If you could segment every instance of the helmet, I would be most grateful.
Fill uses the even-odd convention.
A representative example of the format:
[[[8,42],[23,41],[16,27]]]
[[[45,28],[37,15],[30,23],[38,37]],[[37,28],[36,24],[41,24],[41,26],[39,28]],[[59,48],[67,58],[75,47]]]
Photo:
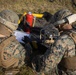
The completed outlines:
[[[19,18],[17,14],[11,10],[4,10],[0,12],[0,22],[12,30],[16,30],[18,26],[18,22]]]
[[[66,9],[62,9],[60,10],[59,11],[55,13],[53,17],[54,21],[55,22],[64,18],[73,14],[72,13],[70,10]]]

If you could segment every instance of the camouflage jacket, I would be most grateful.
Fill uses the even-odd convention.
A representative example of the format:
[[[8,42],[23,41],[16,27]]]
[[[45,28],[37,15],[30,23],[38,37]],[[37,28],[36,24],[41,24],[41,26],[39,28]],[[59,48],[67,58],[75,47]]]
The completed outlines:
[[[14,67],[12,68],[17,67],[21,67],[24,63],[26,50],[24,48],[16,39],[14,36],[12,36],[10,37],[1,39],[0,37],[0,66],[2,66],[4,68],[11,68]],[[18,60],[14,61],[13,60],[14,58]],[[9,42],[9,40],[10,40],[10,41]],[[12,58],[13,58],[13,59],[12,60]]]
[[[44,74],[47,75],[45,74],[50,75],[56,75],[58,72],[56,72],[56,70],[54,72],[54,68],[55,70],[62,59],[63,58],[71,57],[75,56],[75,45],[74,41],[69,35],[65,34],[63,35],[61,35],[59,39],[56,40],[52,48],[51,46],[51,49],[48,49],[45,53],[44,55],[37,57],[36,56],[37,62],[37,63],[36,65],[34,60],[34,65],[32,66],[36,66],[33,68],[36,69],[38,71],[46,73]],[[76,71],[72,71],[68,70],[69,71],[65,73],[65,71],[64,73],[62,69],[61,72],[62,70],[62,74],[59,75],[76,75]],[[38,67],[39,69],[40,70],[37,69]],[[58,68],[57,70],[58,71]]]

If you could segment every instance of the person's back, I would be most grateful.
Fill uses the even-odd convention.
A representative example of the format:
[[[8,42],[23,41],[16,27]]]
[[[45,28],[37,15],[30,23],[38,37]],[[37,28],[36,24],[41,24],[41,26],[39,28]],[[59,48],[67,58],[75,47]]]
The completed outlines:
[[[7,71],[9,69],[10,70],[19,68],[24,64],[25,56],[26,51],[22,45],[17,41],[15,36],[13,35],[13,31],[17,29],[18,25],[17,22],[19,19],[16,13],[10,10],[4,10],[0,12],[0,65],[1,67],[6,69]]]

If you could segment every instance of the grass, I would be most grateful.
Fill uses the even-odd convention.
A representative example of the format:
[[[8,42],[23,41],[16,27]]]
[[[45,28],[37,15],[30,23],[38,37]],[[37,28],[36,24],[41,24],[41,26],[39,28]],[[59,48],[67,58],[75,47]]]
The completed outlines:
[[[42,13],[46,11],[52,13],[53,14],[58,10],[63,8],[67,8],[74,12],[76,12],[76,8],[75,10],[72,6],[72,4],[71,0],[56,0],[53,2],[49,2],[49,0],[0,0],[0,11],[2,11],[4,9],[10,9],[20,14],[25,12],[29,12],[30,11],[34,13]]]
[[[54,14],[57,10],[64,8],[67,8],[71,10],[72,12],[76,13],[76,7],[72,7],[72,3],[71,0],[56,0],[53,2],[49,2],[49,0],[0,0],[0,11],[1,11],[5,9],[10,9],[14,11],[18,14],[23,14],[21,13],[32,11],[30,12],[37,13],[42,13],[46,11],[52,13],[50,14]],[[19,75],[35,75],[35,74],[32,70],[31,68],[24,66],[20,69],[20,73],[16,74]],[[0,69],[0,75],[4,75],[4,74]]]

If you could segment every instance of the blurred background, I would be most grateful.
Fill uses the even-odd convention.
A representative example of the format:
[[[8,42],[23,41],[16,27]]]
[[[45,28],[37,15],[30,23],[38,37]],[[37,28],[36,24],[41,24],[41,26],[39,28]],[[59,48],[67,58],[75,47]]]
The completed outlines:
[[[53,14],[58,10],[62,8],[67,8],[71,10],[72,12],[76,13],[76,0],[0,0],[0,11],[4,9],[10,9],[14,11],[19,14],[23,14],[25,12],[29,12],[30,11],[34,13],[42,13],[46,11],[51,13],[52,14]]]

